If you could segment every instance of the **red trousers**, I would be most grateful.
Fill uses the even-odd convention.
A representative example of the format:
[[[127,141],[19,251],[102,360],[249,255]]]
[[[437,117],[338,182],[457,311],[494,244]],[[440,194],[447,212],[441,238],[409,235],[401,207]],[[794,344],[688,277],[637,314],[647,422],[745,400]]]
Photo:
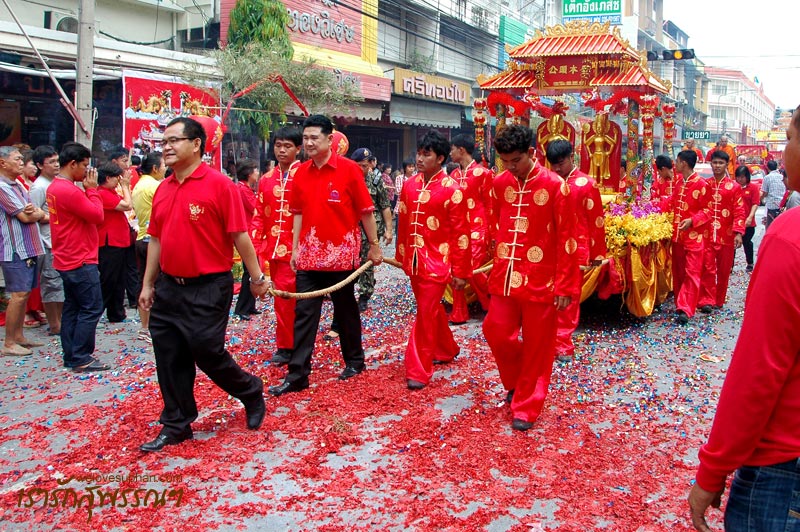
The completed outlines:
[[[580,305],[580,296],[573,297],[569,306],[563,311],[556,311],[557,319],[556,348],[556,354],[574,355],[574,347],[572,339],[572,335],[579,323]]]
[[[703,267],[703,249],[688,249],[674,241],[672,246],[673,290],[675,295],[676,309],[684,312],[690,317],[694,316],[699,300],[701,278]]]
[[[453,290],[453,301],[452,308],[449,319],[453,322],[459,323],[468,321],[469,315],[465,292],[464,290]],[[470,288],[474,291],[481,305],[484,309],[488,309],[489,304],[488,289],[488,279],[486,274],[473,275],[468,281]]]
[[[406,378],[424,383],[428,383],[433,373],[433,360],[449,362],[459,353],[459,348],[454,339],[448,324],[447,315],[441,301],[446,284],[411,276],[411,285],[417,302],[417,315],[408,342],[405,358]]]
[[[496,360],[501,380],[506,390],[514,390],[511,408],[514,418],[530,422],[534,422],[541,413],[548,391],[555,355],[556,309],[553,303],[538,303],[521,301],[508,297],[492,295],[489,311],[483,323],[483,332]],[[521,329],[522,341],[518,338]]]
[[[704,254],[704,263],[699,302],[699,306],[710,305],[723,306],[725,302],[729,280],[735,257],[735,248],[733,244],[724,245],[717,243],[706,242]]]
[[[296,300],[274,297],[274,309],[276,317],[276,347],[280,349],[285,349],[292,350],[294,347],[294,333],[295,311]],[[295,273],[291,268],[289,262],[284,261],[268,260],[271,279],[273,284],[276,289],[284,290],[290,292],[296,292],[296,280]]]

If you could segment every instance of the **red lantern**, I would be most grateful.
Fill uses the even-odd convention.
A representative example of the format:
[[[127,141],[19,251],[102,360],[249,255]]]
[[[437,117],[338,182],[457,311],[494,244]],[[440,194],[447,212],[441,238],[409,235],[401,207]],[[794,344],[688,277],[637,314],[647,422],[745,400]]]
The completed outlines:
[[[331,149],[341,156],[345,156],[349,149],[349,141],[346,136],[342,133],[338,131],[334,130],[332,136]]]
[[[647,114],[643,114],[641,118],[641,120],[644,126],[648,128],[652,127],[654,120],[654,119],[653,115]]]
[[[219,150],[224,132],[222,124],[212,117],[206,116],[195,116],[197,115],[188,117],[201,124],[206,134],[207,139],[204,149],[206,153],[212,154]]]

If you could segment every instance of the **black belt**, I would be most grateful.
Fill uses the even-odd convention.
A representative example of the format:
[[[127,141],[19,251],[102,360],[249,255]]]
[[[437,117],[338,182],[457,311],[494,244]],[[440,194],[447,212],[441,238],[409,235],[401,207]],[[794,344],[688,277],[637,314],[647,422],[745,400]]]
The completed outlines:
[[[201,284],[213,281],[232,274],[229,272],[225,272],[206,274],[194,277],[180,277],[167,274],[162,272],[163,277],[175,284],[184,286]]]

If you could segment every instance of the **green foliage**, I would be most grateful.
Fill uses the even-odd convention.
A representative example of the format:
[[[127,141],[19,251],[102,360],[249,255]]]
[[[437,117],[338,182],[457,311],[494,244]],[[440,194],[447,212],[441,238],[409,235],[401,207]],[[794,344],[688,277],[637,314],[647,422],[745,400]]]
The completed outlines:
[[[268,138],[273,123],[284,121],[284,112],[294,104],[278,82],[266,81],[271,75],[280,75],[309,112],[328,114],[343,110],[359,99],[352,85],[339,86],[333,72],[319,67],[313,59],[291,60],[270,46],[257,42],[252,42],[241,48],[230,47],[212,52],[225,82],[222,88],[222,99],[227,102],[233,94],[257,82],[263,82],[245,96],[236,100],[234,107],[247,110],[232,111],[231,116],[242,125],[251,127],[261,138]]]
[[[221,50],[213,50],[211,54],[222,74],[223,82],[221,89],[222,102],[230,101],[232,95],[259,82],[258,86],[246,95],[237,99],[229,116],[243,128],[249,130],[264,139],[268,138],[274,124],[285,120],[284,112],[294,104],[280,84],[274,81],[267,81],[270,76],[280,75],[310,113],[331,113],[343,110],[350,104],[359,99],[352,85],[341,86],[332,71],[319,68],[313,59],[293,61],[293,48],[287,28],[289,20],[285,5],[280,0],[238,0],[231,12],[227,46]]]
[[[266,45],[284,58],[291,59],[293,55],[293,47],[286,29],[289,19],[285,6],[280,0],[238,0],[230,13],[230,24],[228,34],[228,46],[241,50],[251,43],[259,43]]]

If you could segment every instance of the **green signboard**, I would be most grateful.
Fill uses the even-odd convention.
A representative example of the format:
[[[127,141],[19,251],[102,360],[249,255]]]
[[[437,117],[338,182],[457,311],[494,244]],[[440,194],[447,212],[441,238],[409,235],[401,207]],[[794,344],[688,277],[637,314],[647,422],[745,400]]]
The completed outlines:
[[[563,0],[563,18],[565,21],[583,19],[601,23],[610,22],[617,25],[621,24],[622,8],[622,0]]]
[[[683,130],[683,139],[687,140],[691,139],[698,140],[710,140],[710,132],[701,130]]]

